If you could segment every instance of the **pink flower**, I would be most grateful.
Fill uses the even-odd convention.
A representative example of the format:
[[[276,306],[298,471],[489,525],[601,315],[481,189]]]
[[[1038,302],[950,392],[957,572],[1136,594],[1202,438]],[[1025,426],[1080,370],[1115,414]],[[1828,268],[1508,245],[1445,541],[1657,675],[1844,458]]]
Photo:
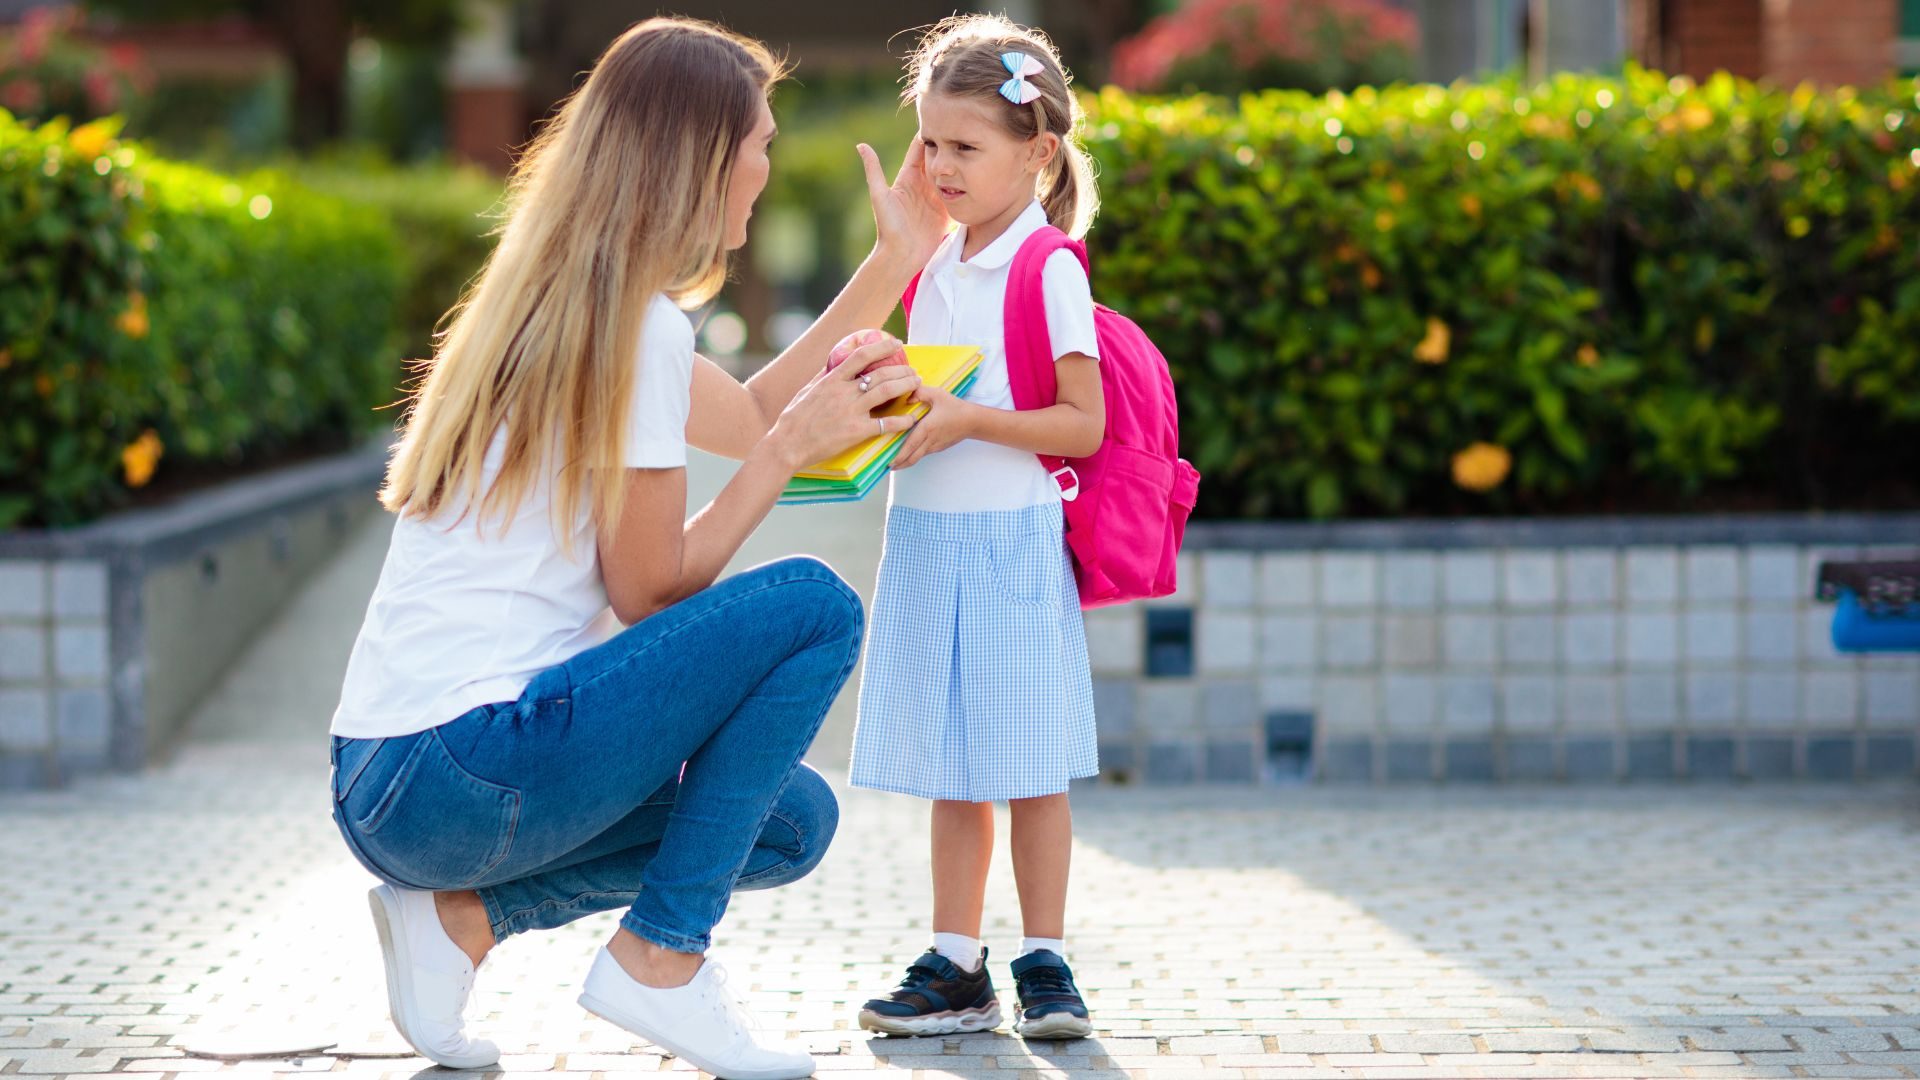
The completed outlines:
[[[32,24],[25,24],[16,39],[15,51],[18,61],[23,65],[37,65],[46,53],[51,37],[45,32],[36,32]]]
[[[76,17],[72,9],[64,6],[49,6],[29,9],[22,17],[16,48],[18,59],[25,64],[35,64],[44,56],[55,36],[68,31],[75,25]]]
[[[141,48],[130,42],[117,42],[107,46],[105,51],[110,66],[130,83],[135,90],[143,93],[151,90],[154,80],[152,71],[145,65]]]
[[[17,114],[31,113],[40,106],[42,99],[39,88],[25,79],[17,79],[8,83],[0,92],[0,104]]]
[[[1135,90],[1159,89],[1177,65],[1221,49],[1239,67],[1252,67],[1269,58],[1308,61],[1319,46],[1322,26],[1335,26],[1346,59],[1358,62],[1383,47],[1411,48],[1417,43],[1418,27],[1414,16],[1381,0],[1186,0],[1180,9],[1152,20],[1136,35],[1118,44],[1113,53],[1112,78],[1118,85]]]
[[[112,111],[117,105],[120,91],[114,80],[108,73],[97,69],[86,72],[83,78],[84,89],[89,102],[95,111],[103,113]]]

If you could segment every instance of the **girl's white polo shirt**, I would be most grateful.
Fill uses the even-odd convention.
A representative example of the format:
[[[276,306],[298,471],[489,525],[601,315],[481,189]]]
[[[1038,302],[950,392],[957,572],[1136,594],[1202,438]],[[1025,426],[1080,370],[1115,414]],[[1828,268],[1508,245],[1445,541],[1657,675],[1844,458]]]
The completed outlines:
[[[927,264],[908,319],[910,344],[975,345],[983,348],[983,363],[966,400],[991,408],[1014,409],[1004,350],[1004,300],[1011,262],[1022,244],[1048,221],[1040,201],[1032,202],[1005,232],[964,263],[960,258],[968,231],[964,225],[949,235]],[[1059,486],[1031,453],[977,440],[966,440],[891,475],[891,505],[946,512],[1018,509],[1060,500]],[[1099,359],[1088,276],[1073,253],[1063,250],[1049,256],[1042,273],[1044,304],[1054,360],[1077,352]]]

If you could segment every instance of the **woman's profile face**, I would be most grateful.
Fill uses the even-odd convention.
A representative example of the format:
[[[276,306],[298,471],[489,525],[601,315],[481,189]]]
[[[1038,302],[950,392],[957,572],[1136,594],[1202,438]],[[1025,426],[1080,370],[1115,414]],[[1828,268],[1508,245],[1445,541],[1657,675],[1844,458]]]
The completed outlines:
[[[728,192],[724,247],[728,250],[737,250],[746,243],[748,222],[755,202],[766,186],[770,169],[769,148],[777,132],[774,118],[766,102],[762,99],[758,108],[759,114],[754,127],[738,147]]]

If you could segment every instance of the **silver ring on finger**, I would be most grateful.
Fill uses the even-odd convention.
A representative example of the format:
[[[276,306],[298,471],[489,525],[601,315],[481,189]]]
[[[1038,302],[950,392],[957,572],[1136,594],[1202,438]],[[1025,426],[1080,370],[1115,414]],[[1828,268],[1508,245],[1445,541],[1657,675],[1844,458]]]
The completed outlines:
[[[876,422],[879,429],[879,433],[884,436],[887,432],[885,417],[877,417]]]

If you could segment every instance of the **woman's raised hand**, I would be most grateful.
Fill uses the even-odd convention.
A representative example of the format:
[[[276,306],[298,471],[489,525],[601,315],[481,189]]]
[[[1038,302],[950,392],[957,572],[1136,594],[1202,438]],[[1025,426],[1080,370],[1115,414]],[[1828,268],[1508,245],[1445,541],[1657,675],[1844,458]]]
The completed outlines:
[[[891,186],[886,183],[877,154],[864,142],[857,147],[864,166],[877,231],[877,247],[889,251],[917,271],[930,259],[949,228],[949,216],[924,168],[924,145],[917,132]]]
[[[863,374],[870,365],[901,355],[901,343],[890,335],[882,334],[875,340],[854,350],[842,363],[819,374],[793,398],[776,423],[768,438],[777,439],[788,464],[794,472],[834,455],[876,434],[898,432],[912,427],[914,421],[904,417],[876,417],[871,414],[876,409],[921,387],[921,378],[910,366],[894,363]]]

